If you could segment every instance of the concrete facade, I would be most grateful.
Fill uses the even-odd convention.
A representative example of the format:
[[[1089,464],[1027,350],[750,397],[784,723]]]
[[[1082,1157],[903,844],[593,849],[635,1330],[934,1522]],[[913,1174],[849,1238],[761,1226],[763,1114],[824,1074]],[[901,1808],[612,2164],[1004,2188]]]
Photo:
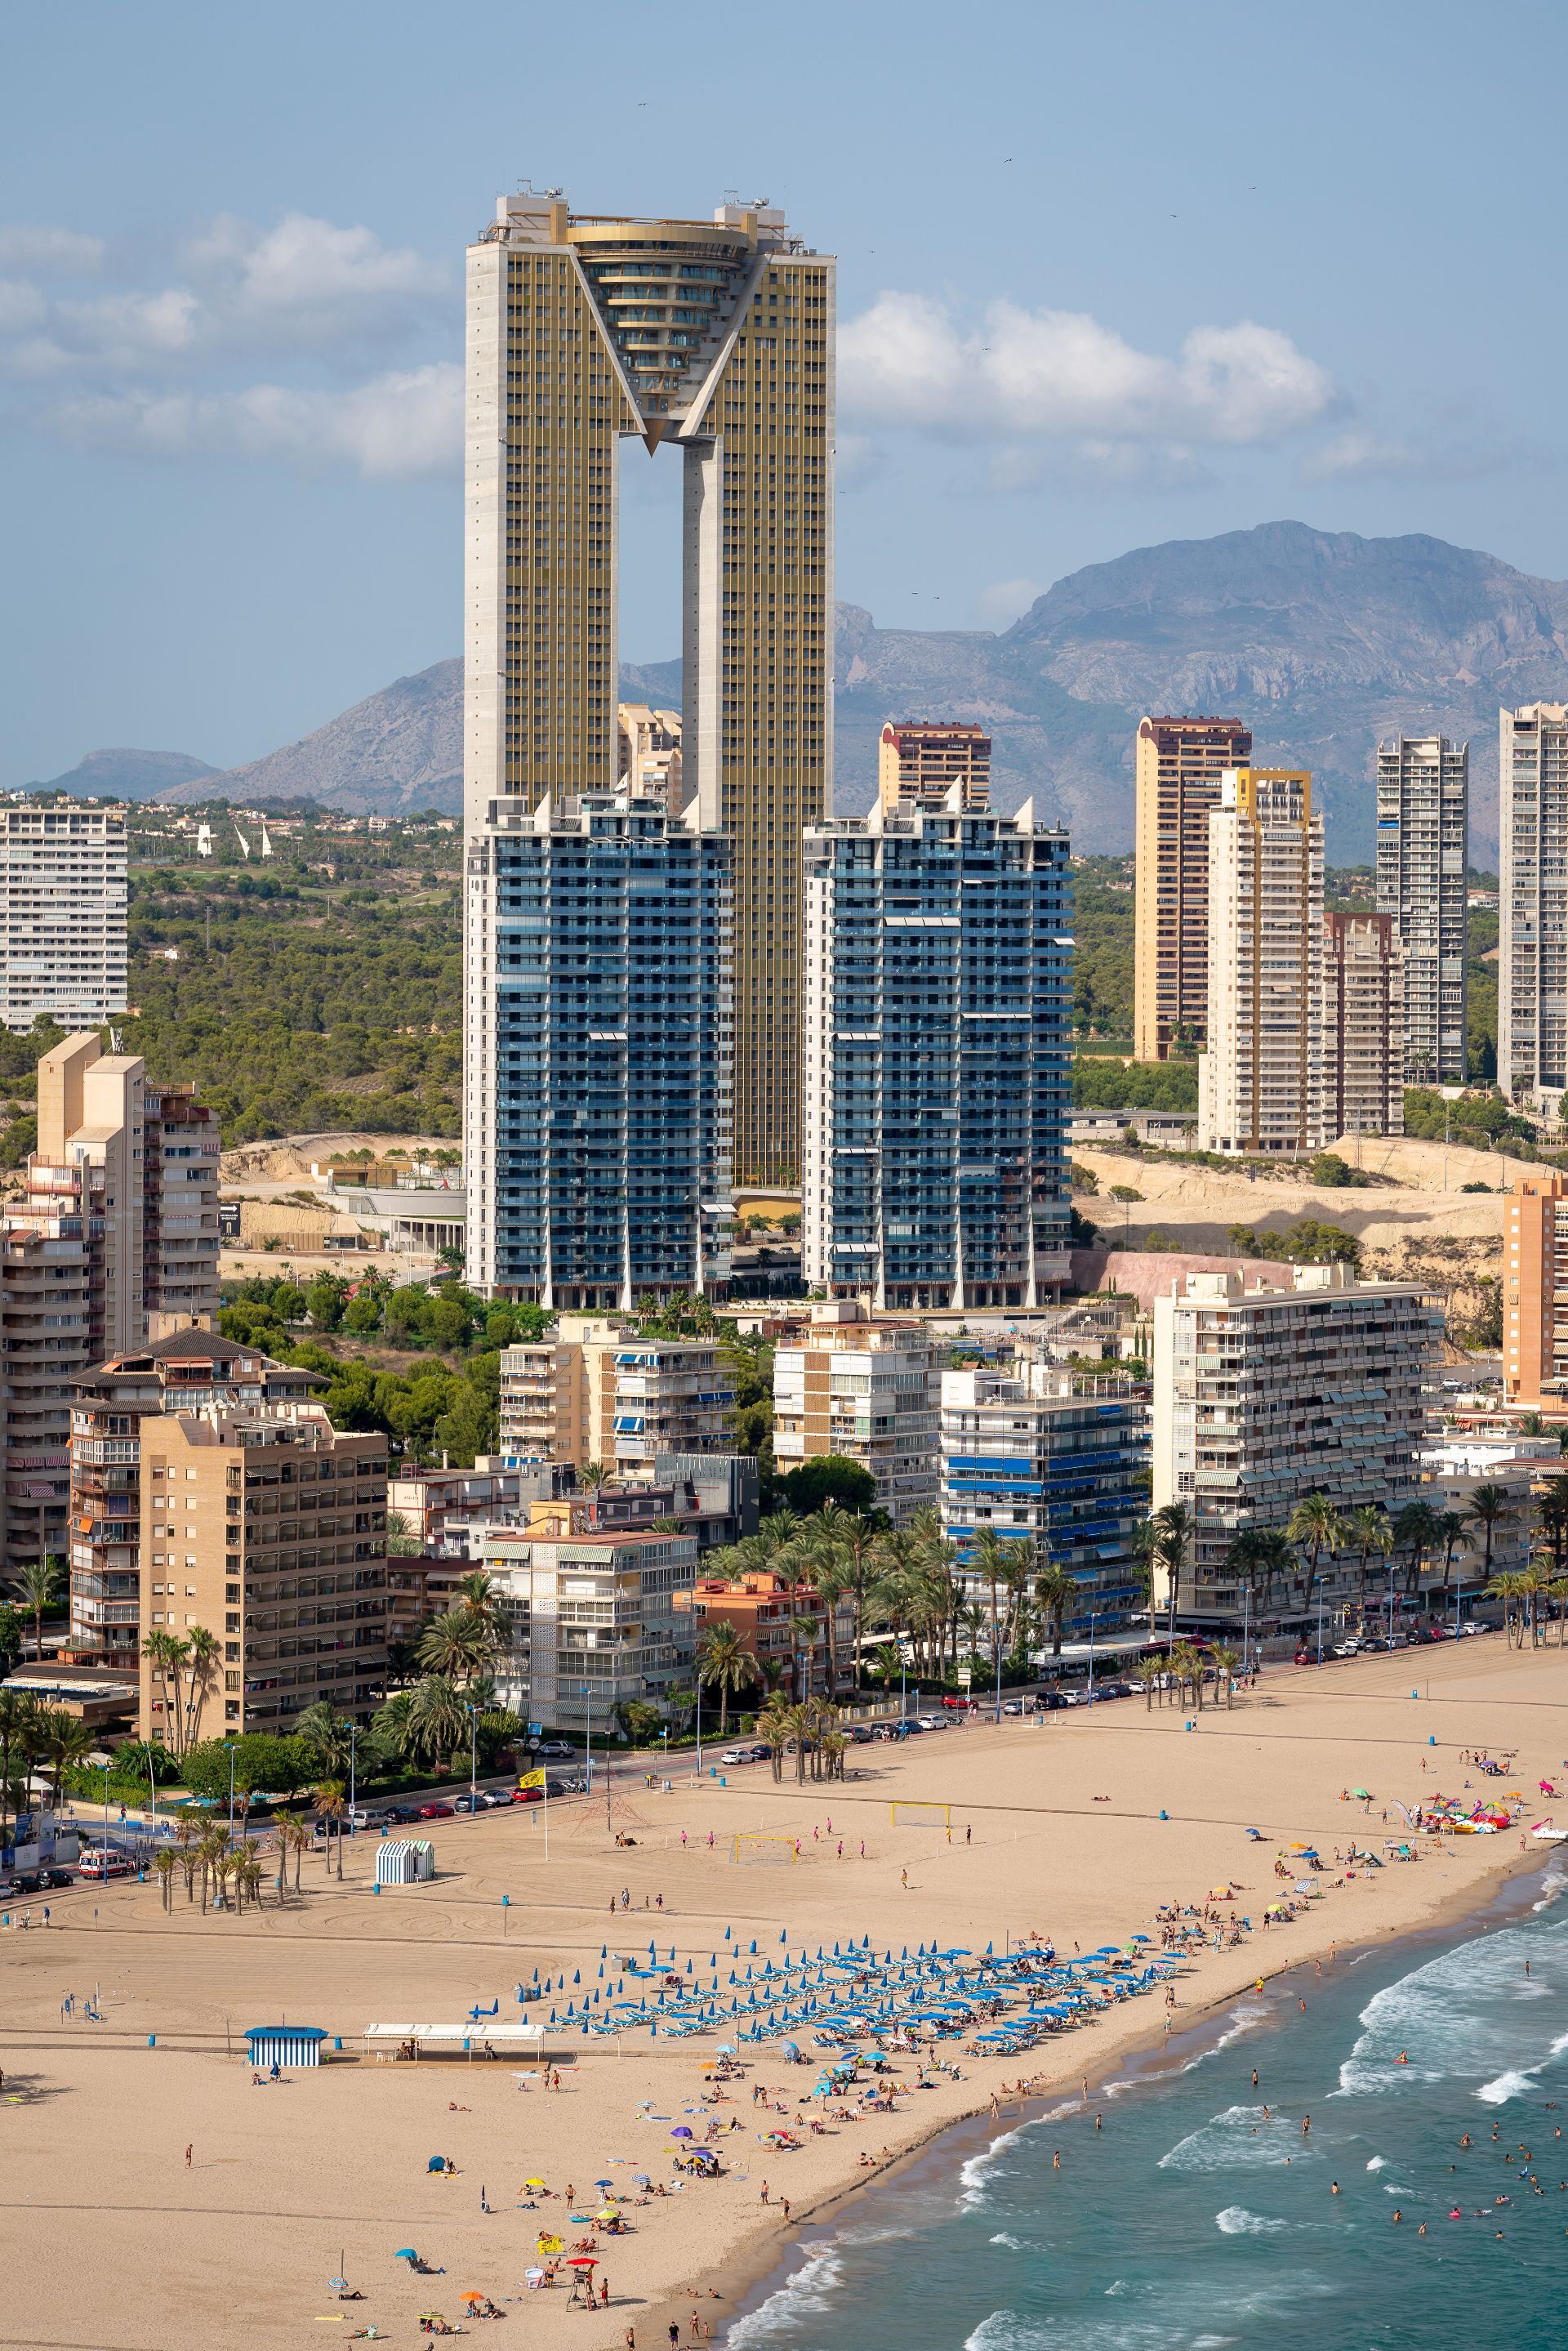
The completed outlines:
[[[1251,760],[1252,738],[1249,729],[1234,719],[1165,716],[1142,719],[1136,740],[1135,987],[1134,1053],[1138,1061],[1166,1060],[1175,1041],[1190,1049],[1204,1043],[1208,1031],[1209,878],[1209,814],[1219,804],[1220,775]]]
[[[1303,772],[1242,768],[1221,777],[1220,804],[1210,813],[1208,1038],[1199,1066],[1198,1148],[1227,1155],[1315,1151],[1324,1143],[1321,985],[1324,873],[1323,819],[1312,810],[1312,778]]]
[[[1469,747],[1440,737],[1399,737],[1378,744],[1376,786],[1376,906],[1395,923],[1404,966],[1405,1077],[1415,1084],[1463,1083],[1468,1071],[1467,979],[1469,827]]]
[[[0,805],[0,1020],[10,1029],[25,1033],[43,1016],[71,1029],[126,1011],[128,967],[126,820],[123,810],[93,808],[76,802]]]

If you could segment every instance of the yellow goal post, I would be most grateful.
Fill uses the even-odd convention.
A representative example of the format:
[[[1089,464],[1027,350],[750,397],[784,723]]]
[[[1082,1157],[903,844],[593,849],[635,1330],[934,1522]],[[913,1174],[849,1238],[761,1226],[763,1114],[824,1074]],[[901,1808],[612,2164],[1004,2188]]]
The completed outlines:
[[[733,1835],[732,1858],[734,1863],[770,1864],[776,1865],[794,1865],[799,1860],[798,1842],[794,1837],[775,1833],[741,1832]]]
[[[951,1828],[951,1805],[946,1802],[898,1800],[890,1803],[890,1823],[897,1824],[900,1813],[927,1815],[939,1814],[945,1828]]]

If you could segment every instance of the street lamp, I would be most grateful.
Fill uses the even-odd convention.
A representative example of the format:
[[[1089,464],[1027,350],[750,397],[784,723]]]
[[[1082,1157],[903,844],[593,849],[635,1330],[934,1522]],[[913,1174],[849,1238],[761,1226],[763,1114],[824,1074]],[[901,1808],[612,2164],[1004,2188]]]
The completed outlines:
[[[1391,1654],[1393,1646],[1394,1583],[1396,1570],[1391,1561],[1387,1568],[1388,1582],[1386,1604],[1386,1646]]]
[[[585,1786],[585,1792],[591,1795],[592,1784],[591,1686],[585,1680],[579,1685],[580,1692],[585,1700],[586,1720]]]
[[[356,1756],[357,1725],[351,1719],[350,1723],[350,1775],[349,1796],[349,1832],[351,1838],[356,1833],[355,1816],[356,1800]]]
[[[1320,1667],[1323,1661],[1324,1639],[1324,1577],[1320,1573],[1316,1578],[1318,1588],[1318,1607],[1317,1663]]]
[[[1089,1647],[1087,1702],[1092,1708],[1094,1700],[1095,1669],[1095,1642],[1096,1613],[1092,1608],[1089,1616]]]
[[[232,1847],[234,1837],[234,1764],[235,1742],[228,1740],[224,1744],[229,1759],[229,1782],[228,1831],[229,1842]]]
[[[471,1799],[470,1814],[471,1822],[476,1815],[476,1746],[478,1708],[473,1703],[468,1703],[464,1709],[470,1714],[471,1732]]]
[[[993,1646],[995,1660],[995,1720],[999,1725],[1002,1719],[1002,1632],[1000,1621],[993,1615],[992,1630]]]

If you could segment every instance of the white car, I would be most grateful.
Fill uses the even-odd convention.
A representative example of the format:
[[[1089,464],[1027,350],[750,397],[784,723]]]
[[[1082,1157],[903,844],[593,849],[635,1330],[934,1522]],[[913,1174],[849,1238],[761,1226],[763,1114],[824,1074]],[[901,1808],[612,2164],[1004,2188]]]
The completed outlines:
[[[722,1751],[718,1760],[722,1765],[735,1766],[766,1760],[771,1751],[764,1743],[757,1742],[731,1748]]]
[[[945,1729],[949,1725],[949,1719],[946,1715],[922,1714],[917,1718],[922,1730],[931,1730]]]

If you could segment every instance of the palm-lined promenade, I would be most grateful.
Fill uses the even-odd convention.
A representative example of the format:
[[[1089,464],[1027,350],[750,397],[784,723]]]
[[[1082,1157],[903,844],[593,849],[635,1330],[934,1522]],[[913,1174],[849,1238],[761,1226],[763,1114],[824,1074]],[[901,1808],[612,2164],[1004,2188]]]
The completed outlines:
[[[623,1769],[604,1802],[553,1803],[548,1862],[539,1806],[432,1824],[439,1876],[429,1886],[371,1891],[376,1838],[346,1838],[327,1855],[266,1853],[260,1898],[215,1908],[213,1864],[176,1844],[166,1881],[79,1888],[5,1940],[10,1993],[1,2049],[10,2196],[33,2215],[10,2273],[11,2330],[19,2340],[132,2350],[236,2340],[235,2279],[247,2279],[243,2340],[283,2344],[339,2307],[327,2291],[341,2262],[387,2339],[413,2342],[421,2309],[460,2314],[459,2291],[518,2296],[540,2232],[566,2212],[555,2198],[518,2210],[521,2182],[585,2183],[671,2178],[670,2129],[721,2124],[721,2178],[626,2210],[634,2232],[598,2242],[611,2305],[588,2320],[558,2290],[527,2297],[529,2338],[616,2351],[629,2323],[658,2341],[676,2289],[729,2283],[722,2266],[768,2256],[784,2197],[800,2212],[1027,2072],[1075,2085],[1164,2026],[1160,2000],[1125,2001],[1026,2056],[966,2056],[951,2036],[934,2044],[964,2075],[919,2091],[913,2060],[895,2053],[891,2113],[807,2098],[815,2073],[783,2065],[776,2040],[741,2047],[753,2069],[727,2105],[703,2105],[716,2036],[673,2043],[636,2022],[604,2038],[564,2023],[620,1960],[655,1946],[659,1970],[695,1979],[867,1935],[877,1951],[1006,1952],[1037,1934],[1066,1959],[1159,1932],[1162,1904],[1252,1919],[1241,1945],[1190,1959],[1172,1980],[1178,2024],[1279,1968],[1470,1901],[1493,1872],[1521,1863],[1518,1835],[1418,1839],[1419,1863],[1349,1869],[1336,1857],[1354,1846],[1384,1860],[1408,1834],[1396,1808],[1462,1794],[1474,1750],[1517,1751],[1514,1777],[1485,1787],[1532,1790],[1560,1769],[1557,1648],[1509,1655],[1497,1638],[1355,1664],[1333,1676],[1278,1667],[1217,1707],[1126,1705],[963,1728],[903,1746],[852,1747],[831,1782],[758,1765],[664,1790]],[[372,2019],[463,2020],[496,2001],[495,2024],[528,2013],[562,2068],[561,2095],[515,2084],[513,2064],[332,2064],[257,2091],[243,2052],[245,2028],[285,2019],[341,2036],[349,2061]],[[1296,1882],[1295,1844],[1318,1849],[1323,1893],[1294,1923],[1264,1930],[1262,1915]],[[756,2080],[787,2084],[784,2116],[752,2111]],[[88,2231],[96,2259],[62,2264],[50,2249]],[[742,1835],[784,1856],[777,1866],[736,1865]],[[414,2278],[394,2256],[409,2244],[446,2276]],[[764,2128],[801,2137],[799,2151],[762,2144]],[[562,1986],[545,2007],[533,1996],[536,1975]],[[428,2173],[431,2154],[450,2155],[456,2178]],[[83,2176],[83,2115],[96,2155]]]

